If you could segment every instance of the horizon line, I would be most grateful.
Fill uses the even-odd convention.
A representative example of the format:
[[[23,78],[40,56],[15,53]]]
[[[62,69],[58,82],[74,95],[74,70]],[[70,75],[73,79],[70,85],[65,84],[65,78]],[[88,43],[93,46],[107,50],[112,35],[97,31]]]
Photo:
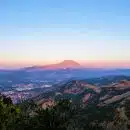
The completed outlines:
[[[85,62],[88,60],[69,60],[69,61],[76,62],[81,65],[82,68],[102,68],[106,69],[111,68],[117,69],[116,68],[118,69],[119,68],[130,68],[130,62],[126,61],[107,61],[101,60],[97,61],[93,61]],[[39,62],[35,63],[26,64],[24,63],[9,63],[3,64],[5,63],[0,63],[0,69],[17,69],[29,67],[38,66],[45,66],[57,64],[61,63],[65,61],[66,61],[68,60],[55,60],[55,63],[54,61],[52,62],[44,63],[46,62],[42,63],[37,63]]]

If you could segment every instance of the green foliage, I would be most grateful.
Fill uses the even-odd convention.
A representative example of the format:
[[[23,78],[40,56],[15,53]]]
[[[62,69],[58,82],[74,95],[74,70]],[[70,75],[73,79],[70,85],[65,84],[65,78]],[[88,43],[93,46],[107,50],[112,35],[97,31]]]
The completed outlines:
[[[99,107],[95,104],[90,104],[85,107],[84,107],[79,103],[73,102],[69,99],[65,99],[57,100],[57,101],[55,106],[50,108],[44,109],[39,108],[33,101],[26,101],[21,103],[17,105],[13,105],[9,100],[3,99],[7,97],[4,96],[0,98],[0,130],[106,130],[107,126],[109,128],[121,127],[118,125],[118,121],[123,127],[123,124],[122,120],[116,121],[115,120],[118,116],[115,110],[116,109],[111,106],[101,107]],[[129,116],[129,102],[127,102],[126,105],[125,113]],[[115,126],[114,122],[115,123],[117,124]]]
[[[17,120],[19,117],[20,109],[14,105],[12,103],[10,99],[11,98],[6,98],[5,96],[1,96],[0,101],[0,130],[14,130],[15,126],[15,124]]]

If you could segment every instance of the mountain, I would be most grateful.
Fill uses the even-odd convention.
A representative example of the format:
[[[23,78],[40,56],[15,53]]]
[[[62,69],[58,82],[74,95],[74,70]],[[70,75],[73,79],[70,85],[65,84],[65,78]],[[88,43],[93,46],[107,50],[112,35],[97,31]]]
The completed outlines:
[[[3,112],[7,119],[9,126],[7,126],[13,130],[25,130],[29,129],[34,130],[41,130],[39,129],[52,130],[56,129],[59,130],[99,130],[129,130],[130,128],[130,77],[122,76],[107,76],[109,77],[104,77],[93,79],[86,79],[84,80],[74,79],[64,82],[58,83],[54,85],[52,90],[43,93],[24,102],[17,104],[14,106],[7,105],[3,105],[4,101],[6,103],[10,102],[9,98],[3,98],[1,105],[2,109],[1,110],[1,116]],[[12,118],[15,114],[17,119]],[[18,105],[18,109],[14,110]],[[13,128],[15,125],[16,129]],[[16,113],[11,113],[14,111]],[[18,112],[18,116],[16,115]]]
[[[57,64],[53,64],[42,66],[35,66],[24,68],[27,70],[44,70],[42,69],[47,70],[61,69],[74,68],[82,68],[82,66],[78,63],[76,61],[70,60],[64,60],[64,61]]]
[[[27,129],[36,130],[55,130],[53,129],[62,130],[130,130],[130,81],[125,80],[118,82],[113,83],[106,87],[99,88],[91,84],[86,81],[78,80],[73,80],[60,85],[60,87],[54,91],[48,93],[44,93],[42,98],[41,98],[36,101],[35,97],[35,102],[31,101],[24,101],[18,104],[13,105],[11,99],[0,94],[1,104],[1,117],[5,117],[6,121],[2,120],[5,125],[2,129],[3,130],[7,127],[7,130],[29,130]],[[120,89],[120,84],[124,89],[124,90]]]
[[[41,105],[45,107],[45,104],[50,104],[55,102],[55,100],[65,99],[69,99],[73,101],[71,102],[81,103],[86,106],[86,105],[90,104],[94,104],[99,107],[111,105],[113,105],[113,107],[116,105],[121,105],[124,101],[129,100],[130,100],[130,80],[123,80],[116,82],[117,81],[107,84],[109,85],[103,85],[99,87],[93,84],[91,84],[84,80],[73,80],[54,86],[54,88],[56,88],[51,91],[46,93],[44,93],[34,98],[35,102],[39,105]]]
[[[69,68],[81,68],[81,65],[75,61],[71,60],[64,60],[63,62],[56,64],[45,66],[44,67],[44,68],[51,69],[56,69]]]

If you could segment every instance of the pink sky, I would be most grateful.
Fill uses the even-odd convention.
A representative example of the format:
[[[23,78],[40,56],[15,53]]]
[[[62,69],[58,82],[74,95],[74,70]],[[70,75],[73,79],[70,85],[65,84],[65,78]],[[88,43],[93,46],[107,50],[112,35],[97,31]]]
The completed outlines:
[[[87,61],[84,60],[80,61],[76,61],[79,63],[84,67],[93,68],[130,68],[130,62],[126,61],[114,61],[116,62],[112,61]],[[61,60],[57,60],[55,61],[37,62],[38,63],[33,62],[27,63],[28,62],[24,63],[18,62],[17,63],[9,62],[4,63],[0,63],[0,66],[4,68],[18,68],[28,66],[38,65],[42,66],[50,64],[54,64],[62,62]]]
[[[41,65],[60,62],[64,60],[74,60],[84,65],[91,67],[130,67],[130,13],[129,0],[125,1],[108,0],[100,2],[97,0],[81,0],[83,1],[69,0],[52,0],[52,2],[42,0],[36,1],[38,0],[22,0],[18,2],[20,0],[3,0],[0,4],[0,67],[16,67],[37,65]]]

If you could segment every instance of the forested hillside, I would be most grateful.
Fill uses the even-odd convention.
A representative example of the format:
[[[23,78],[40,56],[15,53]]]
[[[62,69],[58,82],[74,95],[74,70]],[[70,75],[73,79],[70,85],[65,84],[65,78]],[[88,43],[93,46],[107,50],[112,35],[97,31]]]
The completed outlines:
[[[22,101],[21,103],[17,104],[13,104],[10,98],[6,97],[2,95],[0,97],[0,130],[129,130],[130,128],[130,90],[129,92],[130,86],[130,82],[125,80],[107,85],[99,88],[91,84],[89,84],[85,81],[75,80],[65,84],[53,91],[39,96],[34,99],[26,101]]]

